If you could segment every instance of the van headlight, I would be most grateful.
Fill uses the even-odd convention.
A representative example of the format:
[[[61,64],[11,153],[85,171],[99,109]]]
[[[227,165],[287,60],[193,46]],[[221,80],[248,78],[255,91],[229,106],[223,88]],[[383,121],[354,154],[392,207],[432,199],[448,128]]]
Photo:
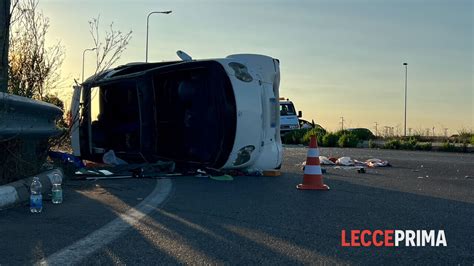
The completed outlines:
[[[234,71],[234,74],[236,78],[244,82],[250,82],[254,80],[248,71],[248,70],[246,66],[240,63],[234,62],[232,62],[228,64]]]
[[[247,162],[251,159],[251,153],[255,150],[255,146],[251,145],[249,145],[240,149],[237,154],[237,158],[234,160],[233,164],[234,166],[238,166],[243,164]]]

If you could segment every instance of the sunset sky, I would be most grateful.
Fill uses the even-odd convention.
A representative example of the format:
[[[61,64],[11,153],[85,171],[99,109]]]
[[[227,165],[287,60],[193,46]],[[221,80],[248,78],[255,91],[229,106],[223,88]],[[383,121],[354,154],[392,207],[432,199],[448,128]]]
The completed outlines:
[[[60,40],[67,50],[62,75],[69,78],[59,96],[67,95],[75,77],[80,79],[83,50],[93,46],[87,22],[100,14],[102,27],[113,21],[116,28],[124,31],[133,30],[132,40],[118,64],[145,61],[146,15],[152,11],[173,10],[171,15],[154,15],[150,18],[149,61],[177,60],[176,50],[183,50],[196,59],[223,57],[237,53],[253,53],[266,54],[281,60],[281,79],[280,95],[291,99],[307,120],[313,119],[324,127],[333,130],[340,128],[340,116],[344,117],[346,127],[367,127],[374,131],[374,122],[378,122],[379,130],[385,126],[398,127],[403,132],[404,88],[405,71],[402,62],[408,62],[408,127],[418,131],[434,127],[437,134],[444,134],[443,128],[449,128],[449,134],[455,134],[460,129],[474,129],[473,67],[474,19],[473,1],[364,0],[306,1],[265,0],[211,1],[104,0],[73,1],[67,0],[40,0],[39,7],[50,20],[49,42]],[[92,54],[86,54],[86,76],[91,74],[94,63]]]

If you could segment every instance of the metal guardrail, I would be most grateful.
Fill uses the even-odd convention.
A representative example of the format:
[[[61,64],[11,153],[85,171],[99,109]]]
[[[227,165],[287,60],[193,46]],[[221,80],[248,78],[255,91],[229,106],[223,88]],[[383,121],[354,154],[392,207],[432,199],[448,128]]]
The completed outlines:
[[[31,138],[43,138],[55,135],[61,132],[59,130],[56,126],[56,119],[62,115],[62,110],[58,107],[52,104],[6,93],[0,92],[0,140],[14,137]]]

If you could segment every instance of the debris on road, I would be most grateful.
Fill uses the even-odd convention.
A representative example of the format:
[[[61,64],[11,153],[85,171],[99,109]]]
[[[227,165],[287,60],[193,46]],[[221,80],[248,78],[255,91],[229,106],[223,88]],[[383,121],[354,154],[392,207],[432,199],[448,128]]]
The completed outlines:
[[[119,179],[125,179],[132,178],[132,175],[128,175],[122,176],[112,175],[114,176],[89,176],[84,178],[87,180],[102,180]]]
[[[332,161],[327,157],[323,156],[319,156],[320,164],[323,165],[333,165],[336,163]]]
[[[84,163],[78,158],[75,156],[71,154],[65,152],[55,151],[50,151],[49,150],[48,155],[53,161],[56,161],[65,164],[73,164],[75,167],[80,168],[85,167]]]
[[[370,168],[383,167],[391,166],[388,161],[383,160],[375,158],[372,158],[365,161],[359,161],[345,156],[338,158],[333,157],[319,156],[319,160],[321,165],[334,166],[333,169],[353,170],[357,170],[358,173],[366,173],[364,168],[366,167]],[[295,165],[299,167],[304,171],[305,170],[306,162],[300,163]],[[326,173],[325,169],[322,169],[323,173]]]
[[[165,177],[171,174],[175,174],[175,163],[171,161],[158,161],[154,163],[128,164],[115,165],[96,163],[86,163],[85,166],[74,170],[73,174],[71,178],[75,180],[94,180],[113,179],[136,178],[153,178],[158,176]]]
[[[116,156],[113,150],[109,150],[108,152],[104,153],[102,159],[104,163],[112,165],[124,165],[128,164],[127,162],[121,159]]]
[[[263,176],[280,176],[281,174],[282,173],[278,170],[266,170],[264,171],[263,172]]]
[[[348,166],[352,166],[354,165],[354,161],[349,157],[339,157],[341,158],[337,159],[336,164],[339,165]]]
[[[334,169],[350,170],[357,170],[362,169],[365,167],[361,166],[335,166]]]
[[[209,176],[210,178],[211,179],[219,181],[233,181],[234,179],[233,177],[227,174],[219,176]]]
[[[374,168],[377,167],[382,167],[391,166],[388,161],[378,159],[374,158],[373,159],[369,159],[364,162],[368,165],[366,166]]]

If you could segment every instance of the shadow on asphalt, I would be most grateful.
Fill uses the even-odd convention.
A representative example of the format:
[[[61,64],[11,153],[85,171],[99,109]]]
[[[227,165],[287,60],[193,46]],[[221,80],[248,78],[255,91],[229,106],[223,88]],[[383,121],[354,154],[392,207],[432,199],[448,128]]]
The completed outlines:
[[[117,212],[122,212],[140,202],[136,197],[146,197],[155,184],[155,180],[140,181],[143,188],[137,187],[133,188],[129,187],[135,181],[129,180],[120,180],[120,182],[96,181],[68,181],[63,185],[64,193],[64,203],[57,205],[52,204],[48,195],[44,195],[43,212],[39,214],[30,214],[28,203],[9,209],[0,211],[0,265],[21,264],[32,264],[44,258],[86,236],[117,217]],[[148,183],[152,186],[143,185],[143,182]]]
[[[301,191],[294,189],[301,176],[286,174],[280,177],[238,177],[232,182],[221,182],[197,178],[185,178],[174,180],[175,192],[165,205],[124,236],[94,256],[89,262],[138,264],[147,263],[186,263],[279,264],[306,264],[322,262],[403,264],[412,263],[433,264],[472,263],[474,259],[472,253],[474,249],[472,236],[474,211],[473,204],[365,186],[328,178],[326,182],[333,190],[325,192],[317,191]],[[362,247],[341,247],[341,231],[353,229],[445,230],[448,247]]]
[[[279,177],[237,177],[231,182],[220,182],[204,178],[188,177],[178,178],[173,181],[173,193],[163,205],[122,236],[85,260],[85,264],[156,264],[175,263],[288,264],[340,263],[397,264],[402,263],[435,264],[471,264],[474,260],[474,248],[473,229],[474,205],[469,203],[368,186],[331,178],[332,174],[325,177],[325,182],[331,187],[331,191],[299,191],[294,188],[301,180],[301,174],[286,173]],[[0,212],[0,264],[31,264],[56,252],[93,232],[117,217],[129,208],[138,204],[154,188],[155,180],[121,180],[113,182],[69,182],[66,187],[64,204],[56,205],[46,202],[44,212],[39,215],[31,215],[26,205]],[[353,229],[445,230],[448,247],[341,247],[341,231]]]

